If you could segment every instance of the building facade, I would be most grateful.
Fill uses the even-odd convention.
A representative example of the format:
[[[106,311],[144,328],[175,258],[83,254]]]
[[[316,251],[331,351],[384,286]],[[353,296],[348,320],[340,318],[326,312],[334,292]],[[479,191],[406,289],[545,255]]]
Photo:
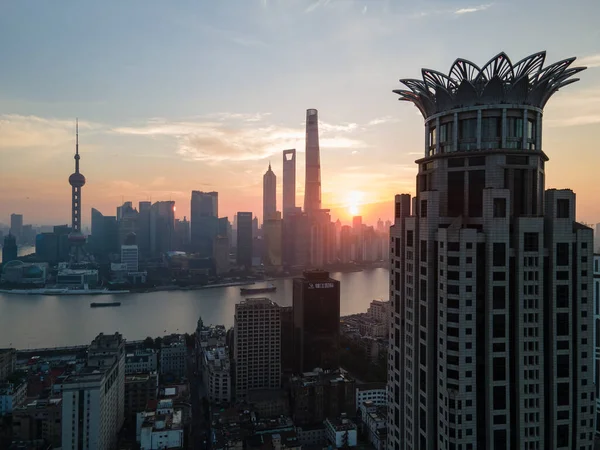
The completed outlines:
[[[139,268],[139,251],[137,245],[121,245],[121,263],[126,265],[128,273],[138,272]]]
[[[124,341],[121,334],[107,335],[99,334],[88,348],[88,366],[67,377],[62,386],[62,450],[109,450],[116,447],[118,435],[124,422],[125,365]]]
[[[62,398],[39,399],[27,403],[13,410],[12,417],[13,440],[22,441],[44,440],[52,445],[52,448],[61,448],[62,408]]]
[[[220,345],[219,347],[209,348],[205,349],[202,354],[203,360],[202,366],[203,370],[203,380],[205,385],[207,398],[212,403],[229,403],[232,398],[232,391],[231,368],[228,352],[226,347]]]
[[[542,150],[542,117],[544,104],[557,89],[576,80],[568,79],[583,68],[570,68],[573,58],[543,68],[545,53],[541,51],[514,64],[501,52],[481,69],[469,61],[457,59],[447,76],[424,68],[422,80],[402,80],[410,90],[397,90],[401,100],[414,102],[425,118],[425,158],[418,160],[416,199],[406,194],[396,196],[395,222],[391,230],[391,259],[390,286],[393,316],[390,334],[388,449],[484,448],[489,449],[538,448],[592,448],[594,418],[592,274],[592,230],[576,222],[575,195],[571,190],[544,190],[546,156]]]
[[[282,210],[284,219],[286,218],[288,213],[294,210],[296,206],[296,149],[283,150],[283,163]]]
[[[308,213],[313,211],[317,211],[321,209],[321,184],[320,161],[319,130],[318,132],[318,111],[315,109],[308,109],[306,113],[306,152],[305,150],[306,162],[305,191],[304,206],[304,211]]]
[[[237,212],[237,265],[249,269],[252,267],[253,245],[253,220],[251,212]]]
[[[235,394],[237,401],[245,398],[249,390],[260,389],[278,389],[281,384],[281,312],[278,304],[266,298],[252,298],[243,300],[235,306],[234,327]]]
[[[218,192],[212,192],[192,191],[191,200],[191,242],[192,250],[197,253],[202,257],[213,257],[213,251],[214,241],[218,234],[219,223],[218,214]]]
[[[187,375],[187,349],[184,336],[175,334],[170,336],[166,336],[162,341],[160,353],[160,373],[165,375],[169,374],[177,377],[182,377]]]
[[[339,370],[339,339],[340,317],[340,285],[339,281],[329,278],[329,272],[318,270],[304,272],[303,277],[293,279],[294,347],[295,361],[297,365],[295,372],[300,373],[312,371],[316,368],[327,370]]]
[[[596,402],[596,435],[600,435],[600,254],[594,254],[593,271],[594,284],[593,288],[594,302],[594,329],[595,351],[594,377],[596,390],[595,394]]]

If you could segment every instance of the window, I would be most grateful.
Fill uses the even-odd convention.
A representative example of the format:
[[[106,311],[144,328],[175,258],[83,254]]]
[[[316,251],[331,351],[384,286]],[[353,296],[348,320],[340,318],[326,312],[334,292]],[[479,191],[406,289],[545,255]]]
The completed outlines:
[[[493,266],[498,267],[505,267],[506,263],[506,243],[493,243]]]
[[[556,264],[560,266],[568,266],[569,262],[569,244],[567,243],[557,243],[556,246]]]
[[[413,247],[413,237],[414,233],[413,230],[407,230],[406,233],[406,243],[407,247]]]
[[[494,198],[493,201],[493,217],[496,218],[505,218],[506,216],[506,199],[504,198]]]
[[[493,381],[505,381],[506,377],[506,359],[503,357],[493,357]]]
[[[538,251],[539,249],[539,233],[526,233],[528,232],[524,233],[524,251]]]
[[[472,139],[476,139],[477,135],[477,118],[472,118],[470,119],[464,119],[460,120],[459,125],[459,140]]]
[[[440,144],[440,149],[441,153],[447,153],[455,151],[453,144],[454,144],[453,139],[453,129],[454,125],[453,121],[448,123],[445,123],[440,126],[440,134],[439,138]]]
[[[570,216],[570,204],[569,199],[557,199],[557,205],[556,203],[557,211],[557,218],[569,218]]]
[[[557,307],[560,308],[568,308],[569,304],[569,286],[567,285],[557,285],[556,288],[556,299]]]
[[[506,386],[494,386],[493,391],[493,406],[494,410],[502,410],[506,408]],[[503,444],[506,445],[506,441],[504,439]],[[495,430],[498,431],[500,430]]]
[[[427,216],[427,200],[421,200],[420,205],[420,216],[424,218],[428,217]]]
[[[497,315],[493,315],[493,337],[496,338],[501,338],[505,337],[506,319],[504,315],[502,314],[495,314]]]
[[[448,208],[448,217],[456,217],[462,215],[464,212],[464,195],[465,173],[464,171],[450,171],[447,175]]]
[[[421,262],[427,262],[427,241],[425,240],[421,240],[420,251],[420,256]]]
[[[569,317],[568,313],[557,313],[556,316],[556,323],[557,335],[560,336],[568,336],[569,334]]]
[[[468,199],[469,217],[482,217],[483,211],[483,190],[484,190],[486,181],[485,170],[473,170],[468,172],[469,174]]]

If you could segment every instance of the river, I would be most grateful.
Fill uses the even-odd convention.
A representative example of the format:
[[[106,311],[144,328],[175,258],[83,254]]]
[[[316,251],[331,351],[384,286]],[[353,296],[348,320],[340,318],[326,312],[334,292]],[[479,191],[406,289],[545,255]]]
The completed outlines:
[[[137,340],[150,336],[155,337],[170,333],[191,333],[195,331],[197,321],[200,316],[205,324],[223,324],[228,328],[233,325],[235,305],[241,299],[239,286],[198,290],[94,296],[43,296],[4,294],[0,293],[0,348],[11,347],[21,349],[88,344],[100,332],[109,333],[120,332],[127,340]],[[389,273],[387,269],[379,268],[361,272],[343,273],[332,273],[331,276],[341,282],[341,315],[365,312],[373,299],[389,299]],[[274,293],[260,294],[261,298],[267,296],[282,306],[292,306],[292,279],[281,279],[273,282],[277,289]],[[120,301],[121,307],[89,308],[92,301]]]

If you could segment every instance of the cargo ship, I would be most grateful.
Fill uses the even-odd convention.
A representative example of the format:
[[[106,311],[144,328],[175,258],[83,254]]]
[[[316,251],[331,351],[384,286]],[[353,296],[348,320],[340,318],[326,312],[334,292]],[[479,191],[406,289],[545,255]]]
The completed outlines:
[[[268,285],[270,286],[259,288],[241,288],[240,291],[241,295],[250,295],[264,293],[275,292],[277,288],[273,285]]]
[[[122,304],[119,302],[108,302],[98,303],[94,302],[90,304],[90,307],[94,308],[95,307],[106,307],[119,306]]]

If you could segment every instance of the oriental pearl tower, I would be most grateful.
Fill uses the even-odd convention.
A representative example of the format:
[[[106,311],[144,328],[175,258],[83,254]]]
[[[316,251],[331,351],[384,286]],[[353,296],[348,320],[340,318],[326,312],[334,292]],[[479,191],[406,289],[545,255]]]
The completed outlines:
[[[72,188],[72,230],[68,238],[70,247],[71,261],[71,265],[75,265],[84,262],[85,256],[84,246],[86,242],[86,238],[81,232],[81,190],[86,181],[85,176],[79,172],[79,162],[80,158],[78,144],[78,119],[76,122],[76,152],[74,157],[75,161],[75,172],[69,176],[69,183]]]

